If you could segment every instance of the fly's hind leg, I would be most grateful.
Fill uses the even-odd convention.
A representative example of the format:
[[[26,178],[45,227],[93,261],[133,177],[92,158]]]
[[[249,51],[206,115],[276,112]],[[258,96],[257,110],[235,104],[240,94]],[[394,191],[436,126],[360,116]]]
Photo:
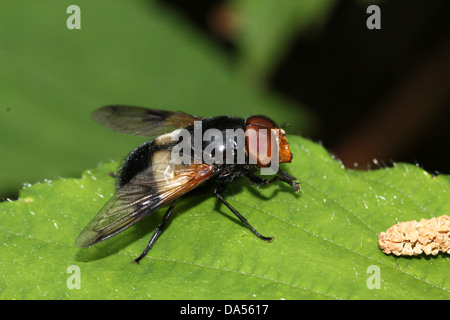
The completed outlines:
[[[135,263],[139,264],[140,260],[146,256],[148,252],[153,246],[156,241],[161,234],[174,208],[176,201],[173,201],[172,203],[165,214],[162,220],[156,229],[149,242],[147,246],[139,257],[133,260],[132,262]]]

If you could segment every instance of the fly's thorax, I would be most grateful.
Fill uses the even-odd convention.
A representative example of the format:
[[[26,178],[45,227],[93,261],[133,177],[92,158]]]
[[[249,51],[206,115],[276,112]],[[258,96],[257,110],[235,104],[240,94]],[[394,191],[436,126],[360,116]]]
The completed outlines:
[[[192,161],[197,164],[205,163],[218,165],[223,164],[244,164],[246,161],[244,119],[240,118],[222,116],[206,119],[202,121],[195,121],[194,124],[177,132],[178,137],[172,136],[173,140],[178,142],[173,150],[173,154],[177,159],[173,160],[179,163],[188,161]]]
[[[169,140],[178,142],[172,152],[174,162],[187,164],[191,163],[200,164],[204,163],[208,164],[221,165],[255,164],[261,168],[270,167],[271,171],[278,171],[278,163],[291,162],[292,156],[285,135],[284,130],[277,127],[272,120],[263,116],[253,116],[244,121],[244,119],[231,117],[216,117],[194,122],[191,126],[157,138],[157,143],[164,143]],[[274,172],[266,172],[262,174],[271,174]]]

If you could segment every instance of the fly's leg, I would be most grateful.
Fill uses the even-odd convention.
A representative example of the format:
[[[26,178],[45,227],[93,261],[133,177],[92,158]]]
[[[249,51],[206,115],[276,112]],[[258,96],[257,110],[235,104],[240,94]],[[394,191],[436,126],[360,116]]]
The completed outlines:
[[[280,169],[279,169],[276,176],[271,179],[268,179],[262,178],[250,172],[246,172],[246,177],[253,183],[257,185],[265,185],[278,181],[282,181],[288,184],[298,193],[300,189],[300,182],[297,182],[295,177],[292,176],[285,172]]]
[[[169,218],[174,208],[176,201],[173,201],[172,203],[163,217],[161,222],[156,229],[149,242],[147,246],[139,257],[131,262],[139,264],[140,260],[146,256],[148,252],[153,246],[156,241],[161,234],[165,226],[165,225]]]
[[[269,183],[271,183],[277,181],[282,181],[288,184],[298,193],[300,190],[300,182],[296,182],[297,178],[294,177],[285,172],[280,169],[279,169],[276,176],[269,181]]]
[[[234,208],[224,199],[220,193],[216,190],[215,195],[215,196],[225,204],[231,212],[233,212],[239,219],[242,222],[259,238],[265,241],[271,242],[273,239],[273,237],[267,237],[260,234],[255,228],[251,226],[247,220]]]

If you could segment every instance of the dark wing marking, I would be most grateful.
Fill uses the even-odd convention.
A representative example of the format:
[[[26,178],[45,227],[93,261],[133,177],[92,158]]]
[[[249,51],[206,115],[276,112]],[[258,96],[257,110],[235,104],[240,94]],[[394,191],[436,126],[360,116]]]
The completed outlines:
[[[115,105],[117,106],[106,106],[92,112],[92,118],[99,123],[108,128],[114,131],[142,137],[155,137],[159,135],[173,130],[179,128],[183,128],[194,123],[194,121],[201,121],[203,118],[187,114],[180,111],[175,112],[155,109],[150,109],[139,107]]]
[[[198,185],[212,177],[216,171],[212,165],[203,164],[179,165],[168,163],[156,165],[138,174],[128,183],[121,187],[117,192],[105,205],[89,224],[85,228],[81,233],[76,240],[75,245],[81,247],[90,246],[107,239],[121,232],[155,211],[172,200],[176,199],[197,187]]]

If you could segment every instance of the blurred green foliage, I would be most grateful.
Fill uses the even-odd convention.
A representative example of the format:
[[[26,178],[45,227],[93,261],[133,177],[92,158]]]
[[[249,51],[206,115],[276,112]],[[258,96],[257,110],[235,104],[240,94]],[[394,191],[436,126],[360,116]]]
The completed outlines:
[[[235,0],[234,3],[240,16],[242,17],[242,32],[238,33],[237,38],[238,45],[241,51],[238,68],[243,74],[243,75],[252,79],[264,79],[276,65],[288,48],[292,38],[306,32],[313,33],[318,31],[323,26],[336,4],[337,0],[319,0],[309,1],[287,0],[275,1],[265,0],[261,1],[257,0]]]
[[[248,73],[261,74],[269,68],[271,57],[276,57],[278,35],[289,29],[282,18],[273,20],[274,34],[263,30],[259,14],[254,20],[250,14],[258,14],[246,8],[251,26],[241,39],[243,63],[233,64],[225,54],[185,21],[182,16],[155,2],[139,0],[127,1],[34,1],[4,1],[0,3],[0,198],[13,193],[25,182],[33,182],[64,176],[78,176],[82,170],[111,159],[120,160],[133,148],[142,143],[142,139],[110,132],[90,120],[90,111],[107,104],[125,104],[172,110],[180,109],[186,112],[204,116],[227,114],[246,116],[252,114],[268,114],[280,123],[289,123],[288,131],[307,134],[314,126],[313,117],[299,106],[269,92],[261,84],[241,75]],[[81,30],[69,30],[66,26],[67,6],[77,4],[81,10]],[[326,1],[313,6],[326,9]],[[321,10],[309,10],[312,17]],[[243,1],[242,5],[247,8],[250,4]],[[261,45],[255,45],[260,37]]]

